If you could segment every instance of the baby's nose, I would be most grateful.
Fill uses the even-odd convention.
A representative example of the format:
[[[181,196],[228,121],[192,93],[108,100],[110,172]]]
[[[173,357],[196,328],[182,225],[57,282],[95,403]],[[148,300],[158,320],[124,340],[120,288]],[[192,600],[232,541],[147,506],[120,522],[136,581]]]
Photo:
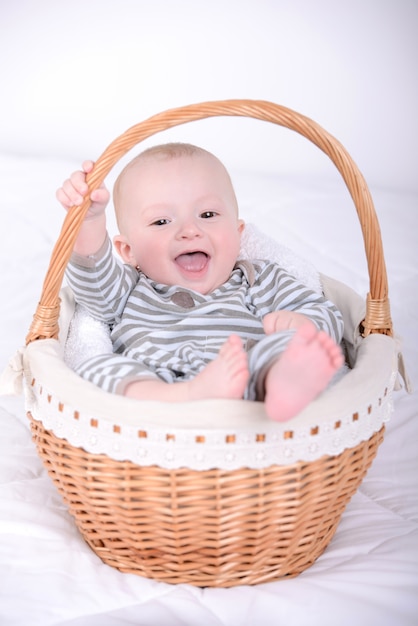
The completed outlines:
[[[193,219],[182,222],[179,229],[179,235],[184,238],[189,238],[193,237],[200,236],[201,230],[196,220]]]

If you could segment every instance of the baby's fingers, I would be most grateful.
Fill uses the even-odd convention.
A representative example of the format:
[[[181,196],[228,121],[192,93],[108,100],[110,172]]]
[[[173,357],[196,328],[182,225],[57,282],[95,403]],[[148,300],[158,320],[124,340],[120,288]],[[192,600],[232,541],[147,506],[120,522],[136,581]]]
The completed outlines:
[[[66,180],[63,184],[61,188],[57,190],[56,197],[66,209],[72,206],[78,205],[82,203],[85,195],[88,191],[88,187],[84,180],[80,178],[79,173],[82,177],[84,176],[81,172],[72,174],[71,178]]]
[[[82,170],[76,171],[63,183],[62,187],[57,190],[56,195],[57,199],[63,206],[67,210],[74,206],[79,206],[84,202],[85,198],[89,191],[89,188],[86,182],[86,175],[90,173],[94,166],[94,162],[90,160],[85,160],[82,165]],[[88,214],[89,216],[96,215],[104,211],[111,195],[103,183],[100,187],[92,192],[90,198],[92,202]]]
[[[87,174],[91,172],[94,166],[94,162],[91,160],[87,160],[82,163],[82,168],[84,172],[85,173]]]
[[[97,189],[91,192],[91,200],[95,202],[102,203],[107,203],[109,200],[110,194],[107,188],[103,185],[102,185]]]
[[[110,194],[106,187],[104,183],[102,182],[99,188],[93,191],[92,192],[90,197],[92,201],[97,207],[97,208],[106,206],[110,198]],[[83,162],[82,167],[85,174],[89,174],[93,169],[95,163],[91,160],[87,160]],[[86,192],[84,190],[84,195]]]

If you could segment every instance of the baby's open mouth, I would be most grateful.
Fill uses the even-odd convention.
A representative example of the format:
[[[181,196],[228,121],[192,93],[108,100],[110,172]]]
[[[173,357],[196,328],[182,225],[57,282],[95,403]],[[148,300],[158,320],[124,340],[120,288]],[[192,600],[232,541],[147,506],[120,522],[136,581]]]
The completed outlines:
[[[206,266],[209,260],[209,256],[205,252],[199,251],[195,251],[188,253],[180,254],[175,260],[180,267],[182,269],[187,271],[196,272],[202,271]]]

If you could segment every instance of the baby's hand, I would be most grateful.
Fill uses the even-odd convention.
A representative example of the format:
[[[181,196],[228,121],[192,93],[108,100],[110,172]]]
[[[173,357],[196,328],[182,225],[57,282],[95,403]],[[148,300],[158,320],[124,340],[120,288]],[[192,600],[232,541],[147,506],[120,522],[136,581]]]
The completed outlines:
[[[86,182],[86,175],[93,169],[94,163],[91,161],[85,161],[82,165],[83,170],[74,172],[63,184],[56,192],[56,196],[58,200],[63,206],[67,210],[74,206],[81,205],[88,191],[88,186]],[[109,192],[103,183],[100,188],[92,192],[90,197],[92,203],[87,213],[86,218],[94,218],[103,213],[109,200],[110,196]]]
[[[312,323],[307,316],[300,313],[286,310],[282,310],[269,313],[263,318],[263,325],[266,335],[268,335],[285,330],[296,329],[308,322]]]

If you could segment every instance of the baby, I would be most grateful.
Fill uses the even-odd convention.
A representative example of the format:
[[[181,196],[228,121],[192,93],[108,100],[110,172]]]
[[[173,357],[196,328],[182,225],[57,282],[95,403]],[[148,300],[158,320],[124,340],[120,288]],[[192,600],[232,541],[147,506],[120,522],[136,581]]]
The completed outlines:
[[[67,278],[77,301],[96,318],[109,324],[114,352],[91,357],[77,369],[81,376],[106,390],[137,399],[176,402],[214,398],[263,400],[267,416],[284,422],[294,416],[325,389],[343,362],[340,344],[343,330],[342,316],[333,304],[304,286],[276,264],[263,260],[239,261],[240,238],[245,225],[239,217],[236,197],[228,172],[214,155],[196,146],[174,143],[150,148],[132,160],[119,175],[114,188],[114,202],[119,232],[112,242],[123,263],[114,255],[106,227],[105,209],[110,195],[104,185],[91,193],[91,206],[81,228],[67,272]],[[85,161],[82,171],[75,172],[57,192],[57,198],[66,209],[81,204],[88,190],[85,177],[93,168],[92,161]]]

